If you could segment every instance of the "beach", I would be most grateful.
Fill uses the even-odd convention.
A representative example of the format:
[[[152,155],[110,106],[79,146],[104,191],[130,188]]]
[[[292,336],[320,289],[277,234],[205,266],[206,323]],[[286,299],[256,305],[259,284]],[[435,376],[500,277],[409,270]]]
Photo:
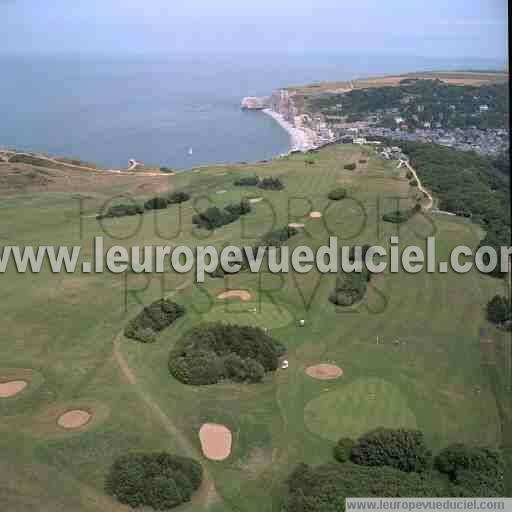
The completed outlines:
[[[298,128],[294,126],[289,122],[280,114],[270,109],[263,109],[262,112],[263,112],[271,117],[289,134],[291,143],[290,151],[306,151],[313,148],[314,144],[311,139],[310,135],[303,129]]]

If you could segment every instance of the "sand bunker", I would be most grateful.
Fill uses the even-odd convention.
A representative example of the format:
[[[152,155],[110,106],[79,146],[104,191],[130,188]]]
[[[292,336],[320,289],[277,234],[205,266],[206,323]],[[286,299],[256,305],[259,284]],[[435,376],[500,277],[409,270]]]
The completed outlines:
[[[315,379],[322,380],[331,380],[339,378],[343,375],[343,370],[337,366],[332,364],[319,364],[317,365],[308,367],[306,370],[306,374],[311,377]]]
[[[14,396],[18,394],[26,388],[28,384],[26,381],[18,380],[12,380],[14,381],[2,382],[0,384],[0,398],[9,398]]]
[[[91,415],[89,412],[82,410],[70,410],[60,416],[57,421],[58,425],[66,429],[77,429],[87,424],[91,419]]]
[[[322,217],[322,213],[318,211],[312,211],[309,216],[313,219],[317,219]]]
[[[251,296],[251,295],[248,291],[244,290],[224,290],[226,291],[220,293],[216,298],[223,299],[237,298],[243,301],[250,301],[252,297]]]
[[[227,190],[223,189],[224,190],[219,190],[215,192],[218,194],[223,194],[227,192]]]
[[[304,224],[300,223],[289,223],[288,226],[290,228],[295,228],[297,229],[304,228]]]
[[[249,202],[252,203],[257,203],[263,200],[263,198],[261,197],[256,197],[258,198],[253,198],[249,199]]]
[[[231,431],[223,425],[211,423],[204,423],[199,432],[199,436],[203,453],[207,459],[218,461],[224,460],[229,457],[231,451],[232,439]]]

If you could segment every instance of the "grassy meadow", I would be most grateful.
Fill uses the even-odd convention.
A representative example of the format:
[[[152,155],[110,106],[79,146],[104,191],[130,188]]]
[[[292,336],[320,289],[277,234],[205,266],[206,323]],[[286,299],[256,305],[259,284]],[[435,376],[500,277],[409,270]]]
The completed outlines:
[[[323,463],[330,457],[334,439],[344,436],[356,436],[381,425],[420,428],[434,451],[455,441],[494,447],[510,444],[502,425],[512,417],[506,389],[509,366],[505,341],[482,350],[479,329],[487,327],[484,308],[491,296],[505,291],[505,282],[477,273],[413,274],[385,272],[373,277],[365,300],[356,307],[340,308],[327,301],[336,277],[313,270],[306,274],[242,273],[197,284],[194,272],[179,275],[169,268],[164,274],[52,274],[48,266],[40,274],[17,274],[11,262],[6,273],[1,275],[0,379],[21,378],[30,383],[18,396],[0,400],[0,502],[6,511],[118,511],[129,510],[105,495],[103,485],[106,473],[115,458],[130,451],[166,450],[199,459],[207,471],[206,485],[190,504],[179,508],[185,512],[264,512],[276,509],[284,479],[298,462]],[[212,166],[164,177],[116,176],[107,181],[56,174],[46,189],[0,189],[0,245],[82,245],[81,261],[91,260],[94,236],[105,236],[105,246],[196,245],[252,245],[265,233],[293,222],[306,224],[289,246],[308,245],[314,250],[335,235],[343,245],[370,243],[389,247],[389,237],[399,229],[400,245],[426,245],[425,236],[436,234],[438,260],[447,260],[450,250],[457,245],[477,246],[482,232],[466,220],[420,213],[399,227],[381,221],[382,213],[411,202],[414,194],[402,170],[379,158],[372,148],[336,144],[311,155],[294,155],[267,163]],[[228,383],[201,387],[185,386],[170,376],[167,366],[168,354],[179,336],[198,322],[215,320],[265,327],[288,348],[289,368],[266,376],[263,384],[247,385]],[[122,337],[125,324],[143,307],[164,295],[187,307],[186,315],[160,334],[155,343],[145,345]],[[142,216],[96,220],[95,215],[108,200],[121,201],[120,194],[140,201],[166,189],[190,191],[193,200]],[[211,205],[223,206],[246,197],[263,197],[242,220],[211,232],[197,231],[190,222],[194,213]],[[209,462],[202,456],[197,432],[204,421],[226,424],[234,434],[231,456],[223,462]],[[279,177],[287,187],[281,192],[232,185],[236,178],[249,173]],[[92,411],[93,420],[78,431],[65,431],[55,423],[58,416],[72,407]],[[303,372],[307,366],[330,361],[343,368],[343,377],[333,381],[313,380]],[[216,299],[223,289],[245,289],[252,294],[251,302]],[[339,186],[347,188],[349,199],[333,203],[327,199],[328,191]],[[343,165],[361,160],[355,171],[344,170]],[[311,210],[324,213],[321,219],[308,218]],[[0,164],[2,175],[10,164]]]

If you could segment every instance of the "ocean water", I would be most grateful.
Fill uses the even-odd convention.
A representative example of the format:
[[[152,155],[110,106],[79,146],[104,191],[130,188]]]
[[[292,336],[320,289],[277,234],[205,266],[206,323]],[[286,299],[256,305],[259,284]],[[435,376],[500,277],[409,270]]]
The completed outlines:
[[[341,80],[370,75],[436,69],[499,69],[499,63],[475,61],[409,58],[300,56],[172,57],[88,58],[80,57],[0,57],[0,146],[79,158],[112,168],[122,168],[131,157],[151,164],[183,169],[197,165],[218,162],[252,161],[271,158],[290,149],[288,135],[269,117],[259,112],[245,112],[240,109],[241,97],[248,95],[268,95],[274,88],[320,80]]]

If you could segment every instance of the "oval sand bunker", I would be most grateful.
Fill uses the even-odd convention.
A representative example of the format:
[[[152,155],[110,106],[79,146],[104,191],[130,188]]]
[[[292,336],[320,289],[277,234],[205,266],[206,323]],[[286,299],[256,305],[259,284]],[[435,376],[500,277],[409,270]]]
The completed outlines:
[[[81,427],[85,425],[89,422],[91,418],[91,414],[89,412],[82,410],[70,410],[60,416],[57,421],[58,425],[66,429],[76,429]]]
[[[305,225],[301,223],[289,223],[288,226],[289,228],[293,228],[300,229],[305,227]]]
[[[317,365],[308,367],[306,370],[306,374],[311,377],[315,379],[322,380],[333,380],[338,378],[343,375],[343,370],[337,366],[332,364],[319,364]]]
[[[0,398],[9,398],[14,396],[18,394],[25,389],[28,385],[26,381],[18,380],[6,382],[0,382]]]
[[[263,199],[263,197],[255,197],[257,198],[253,198],[249,199],[249,202],[252,203],[257,203],[262,201]]]
[[[232,439],[231,431],[223,425],[211,423],[203,424],[199,432],[199,436],[203,453],[206,458],[216,461],[222,461],[229,457],[231,451]]]
[[[225,291],[220,293],[216,298],[223,299],[237,298],[243,301],[247,301],[251,300],[251,295],[248,291],[244,290],[227,290]]]
[[[318,211],[314,211],[309,214],[310,218],[314,219],[318,219],[322,217],[322,213]]]

